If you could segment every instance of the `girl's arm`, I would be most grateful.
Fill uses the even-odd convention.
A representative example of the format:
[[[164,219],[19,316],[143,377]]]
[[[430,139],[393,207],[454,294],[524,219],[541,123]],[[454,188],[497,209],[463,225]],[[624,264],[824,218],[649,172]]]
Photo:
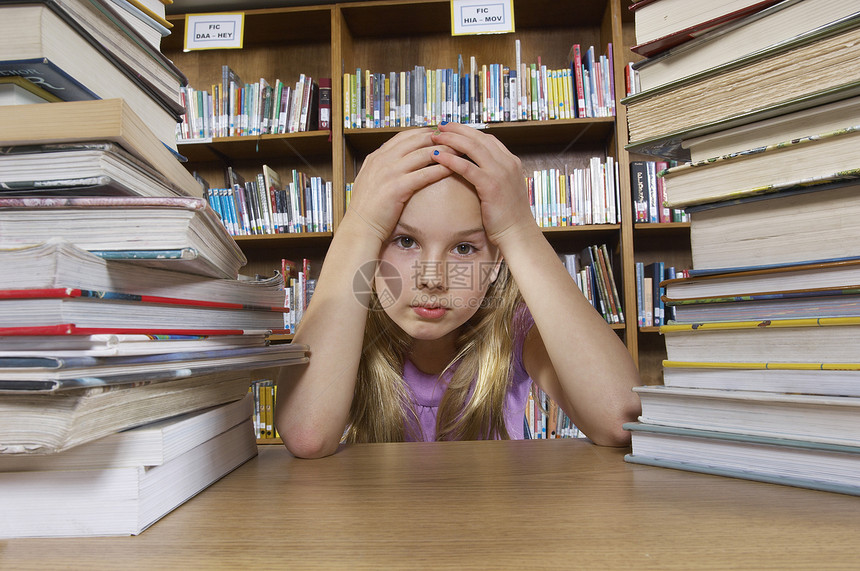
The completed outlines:
[[[431,129],[416,129],[402,132],[368,156],[354,184],[351,202],[329,247],[312,300],[295,335],[294,342],[310,346],[310,359],[308,365],[284,367],[278,377],[278,397],[275,415],[276,424],[286,446],[294,455],[302,457],[321,457],[335,452],[346,426],[353,395],[369,301],[369,291],[381,246],[393,230],[405,204],[415,191],[450,174],[447,168],[431,161]]]
[[[640,410],[639,400],[631,388],[642,383],[629,352],[611,328],[584,297],[535,222],[529,207],[521,162],[493,137],[462,125],[449,123],[440,126],[434,140],[468,156],[470,161],[451,153],[440,153],[434,158],[474,184],[480,199],[485,230],[490,240],[498,246],[523,295],[536,324],[527,337],[523,352],[524,363],[532,379],[564,409],[576,425],[596,444],[622,446],[631,440],[621,424],[636,419]]]

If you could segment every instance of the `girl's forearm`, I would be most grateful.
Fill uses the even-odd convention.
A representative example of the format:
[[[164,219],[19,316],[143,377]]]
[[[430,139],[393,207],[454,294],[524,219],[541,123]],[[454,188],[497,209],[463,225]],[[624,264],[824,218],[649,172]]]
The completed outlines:
[[[620,428],[623,422],[634,420],[639,412],[639,401],[631,388],[641,383],[636,367],[628,351],[616,334],[585,298],[538,227],[521,229],[498,244],[532,314],[563,393],[559,404],[578,421],[593,441],[609,444],[623,444],[629,436]]]
[[[345,428],[352,399],[361,350],[369,297],[370,285],[381,242],[354,216],[346,215],[328,250],[312,300],[295,335],[294,342],[309,345],[311,361],[305,366],[283,368],[278,381],[277,426],[287,448],[298,456],[313,457],[327,455],[335,451]]]

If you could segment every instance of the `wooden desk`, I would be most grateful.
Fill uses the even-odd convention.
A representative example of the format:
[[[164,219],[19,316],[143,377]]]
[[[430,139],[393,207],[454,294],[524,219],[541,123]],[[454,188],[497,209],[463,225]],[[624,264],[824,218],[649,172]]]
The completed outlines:
[[[295,460],[280,446],[262,446],[260,455],[136,537],[0,541],[0,569],[106,568],[110,569],[358,569],[362,568],[537,569],[857,569],[860,564],[860,498],[623,463],[623,450],[601,448],[578,440],[426,443],[352,446],[322,460]]]

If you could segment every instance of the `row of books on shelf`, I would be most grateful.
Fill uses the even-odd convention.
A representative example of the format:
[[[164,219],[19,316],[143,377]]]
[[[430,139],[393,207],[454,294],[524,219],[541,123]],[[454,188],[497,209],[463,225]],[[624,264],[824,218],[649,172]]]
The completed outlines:
[[[586,437],[558,404],[536,385],[533,384],[526,404],[525,437],[531,439],[582,438]]]
[[[662,386],[636,387],[643,409],[638,422],[625,425],[632,433],[631,462],[856,495],[860,493],[860,357],[856,340],[860,325],[860,253],[857,248],[860,161],[855,151],[860,122],[860,73],[842,62],[857,59],[860,13],[856,5],[823,0],[735,3],[714,22],[693,12],[694,35],[687,27],[668,34],[637,37],[647,59],[636,65],[643,91],[626,99],[631,150],[687,161],[664,170],[665,205],[689,212],[692,266],[688,277],[665,280],[663,303],[674,312],[674,321],[659,327],[666,346]],[[642,1],[636,10],[655,13],[654,23],[673,20],[679,6]],[[729,87],[734,97],[723,97]]]
[[[275,404],[277,392],[277,386],[274,380],[266,378],[253,380],[249,388],[249,393],[253,398],[253,405],[252,420],[255,434],[258,439],[274,439],[280,437],[275,426],[274,419]]]
[[[331,100],[331,78],[320,78],[318,82],[308,75],[301,74],[293,86],[278,79],[271,83],[263,77],[253,83],[243,83],[238,74],[225,64],[222,68],[222,82],[213,84],[210,92],[186,86],[181,91],[182,102],[186,111],[177,127],[177,139],[181,142],[215,137],[244,136],[291,133],[330,128]]]
[[[620,183],[618,173],[618,164],[611,155],[604,160],[598,157],[592,157],[586,168],[547,169],[536,171],[526,179],[531,209],[537,223],[542,227],[561,227],[594,224],[616,224],[621,222],[620,195]]]
[[[311,277],[311,261],[305,257],[300,268],[295,261],[281,259],[281,273],[283,277],[285,300],[284,306],[287,310],[284,314],[284,329],[286,333],[293,334],[301,320],[304,312],[307,308],[313,295],[316,284],[316,278]]]
[[[252,180],[247,180],[229,166],[227,180],[233,183],[223,188],[211,188],[206,181],[198,176],[198,180],[204,185],[209,203],[230,235],[236,236],[316,232],[329,232],[333,229],[332,183],[316,176],[310,176],[295,169],[290,170],[291,182],[282,182],[279,173],[265,163]]]
[[[597,54],[592,45],[583,53],[579,44],[572,45],[569,65],[562,68],[549,68],[539,61],[530,63],[521,62],[519,40],[516,40],[516,63],[509,65],[501,63],[479,64],[475,56],[469,57],[468,70],[461,54],[455,68],[429,68],[417,64],[412,70],[380,72],[357,68],[354,73],[343,73],[344,128],[368,128],[422,126],[438,124],[444,121],[476,124],[495,122],[530,120],[539,121],[593,117],[615,116],[615,105],[612,66],[612,44],[608,45],[606,54]]]
[[[656,223],[689,222],[689,216],[683,209],[671,208],[666,205],[665,185],[663,175],[670,167],[676,165],[677,161],[662,161],[639,160],[630,162],[630,174],[631,188],[635,219],[635,223]]]
[[[560,254],[559,256],[569,274],[573,277],[583,294],[608,323],[614,324],[624,323],[624,317],[623,308],[615,280],[612,261],[606,244],[588,246],[580,252],[572,254]]]
[[[688,275],[686,270],[668,266],[663,261],[651,262],[653,263],[635,262],[635,269],[638,317],[637,322],[640,327],[661,326],[675,319],[675,306],[664,303],[664,293],[663,284],[665,280],[671,280],[683,278]]]

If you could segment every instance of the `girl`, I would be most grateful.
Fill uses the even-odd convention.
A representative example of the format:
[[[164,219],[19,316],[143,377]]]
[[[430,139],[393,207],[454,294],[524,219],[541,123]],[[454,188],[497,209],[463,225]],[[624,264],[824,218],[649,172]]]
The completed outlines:
[[[621,424],[636,418],[641,407],[632,387],[640,383],[633,361],[621,341],[579,291],[531,215],[520,161],[492,136],[465,125],[450,123],[437,127],[404,130],[368,156],[355,181],[351,201],[326,256],[313,298],[294,339],[311,347],[309,365],[285,368],[280,374],[276,423],[287,448],[298,457],[319,457],[333,453],[341,442],[522,438],[525,405],[532,380],[552,397],[591,440],[601,445],[626,446],[630,437]]]

